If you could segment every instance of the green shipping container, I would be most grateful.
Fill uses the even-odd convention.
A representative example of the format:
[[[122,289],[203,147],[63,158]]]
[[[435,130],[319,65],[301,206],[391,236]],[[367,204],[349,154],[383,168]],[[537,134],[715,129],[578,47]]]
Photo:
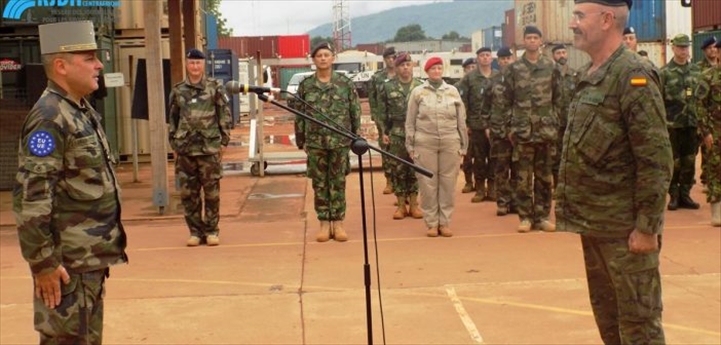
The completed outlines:
[[[289,82],[293,75],[300,73],[312,71],[311,67],[280,67],[280,81],[279,83],[281,90],[286,90]],[[287,98],[287,94],[283,93],[283,99]]]
[[[711,31],[696,33],[694,33],[692,40],[693,45],[693,49],[692,53],[693,61],[697,63],[706,57],[700,47],[704,40],[714,35],[717,39],[721,40],[721,30],[714,30],[716,31]]]

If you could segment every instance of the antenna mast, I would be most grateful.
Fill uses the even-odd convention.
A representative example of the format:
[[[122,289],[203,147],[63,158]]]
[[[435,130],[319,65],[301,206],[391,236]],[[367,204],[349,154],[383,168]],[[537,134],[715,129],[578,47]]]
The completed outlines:
[[[333,39],[335,48],[337,52],[340,52],[351,47],[352,46],[351,39],[351,24],[349,10],[349,1],[339,0],[333,0]]]

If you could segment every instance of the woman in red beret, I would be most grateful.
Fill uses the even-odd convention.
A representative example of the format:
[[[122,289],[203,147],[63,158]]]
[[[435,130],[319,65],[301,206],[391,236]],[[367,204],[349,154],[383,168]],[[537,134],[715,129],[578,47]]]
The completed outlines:
[[[439,234],[445,237],[451,237],[450,220],[454,205],[454,193],[462,156],[466,154],[468,143],[465,108],[458,91],[455,87],[445,83],[443,79],[443,60],[438,57],[433,57],[426,61],[424,69],[429,78],[423,84],[413,89],[409,97],[406,121],[406,149],[415,162],[434,173],[432,179],[418,174],[421,203],[420,203],[427,229],[427,236],[436,238]]]

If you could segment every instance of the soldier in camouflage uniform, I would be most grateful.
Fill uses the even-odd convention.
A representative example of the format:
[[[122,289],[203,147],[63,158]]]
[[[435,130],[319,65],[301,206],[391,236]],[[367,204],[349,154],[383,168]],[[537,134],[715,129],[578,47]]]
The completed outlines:
[[[707,163],[705,167],[707,179],[707,200],[711,205],[711,209],[712,217],[711,222],[713,226],[721,226],[721,105],[721,63],[717,63],[716,65],[704,71],[701,77],[698,87],[695,92],[697,104],[698,126],[703,139],[702,143],[707,153]]]
[[[468,154],[463,157],[461,165],[461,169],[464,175],[464,179],[465,183],[461,191],[463,194],[468,193],[475,192],[472,155]],[[473,58],[467,58],[462,64],[464,76],[477,68],[477,60]],[[460,79],[454,86],[458,89],[461,83]]]
[[[519,61],[514,62],[504,72],[502,91],[494,99],[500,113],[510,113],[509,138],[514,147],[512,160],[518,164],[518,182],[515,194],[520,221],[518,232],[528,232],[533,228],[544,231],[555,231],[555,225],[549,221],[552,187],[552,161],[555,154],[559,123],[556,112],[561,98],[559,71],[555,68],[552,60],[542,55],[540,49],[542,33],[536,27],[528,26],[524,30],[524,40],[526,51]]]
[[[490,152],[490,121],[492,102],[492,91],[494,80],[498,76],[498,71],[492,69],[491,64],[493,60],[490,47],[482,47],[476,51],[478,67],[464,76],[457,87],[465,106],[467,115],[466,120],[469,133],[469,149],[466,157],[471,156],[476,193],[470,202],[476,203],[485,200],[496,201],[495,185],[493,179]],[[488,180],[488,188],[485,184]]]
[[[698,209],[700,205],[693,201],[689,194],[695,182],[695,162],[699,146],[696,111],[693,93],[698,84],[700,73],[698,66],[689,62],[689,52],[690,40],[688,35],[680,34],[673,38],[672,42],[674,55],[673,59],[661,69],[661,90],[664,96],[670,138],[674,156],[674,172],[669,189],[670,199],[667,210],[675,210],[679,208]]]
[[[566,45],[559,44],[552,48],[553,57],[562,79],[561,84],[561,97],[559,103],[559,108],[557,109],[559,120],[559,127],[556,153],[554,157],[553,174],[553,183],[554,187],[558,185],[558,171],[560,164],[560,156],[562,149],[562,143],[567,123],[567,119],[568,107],[574,92],[578,77],[578,73],[568,66]]]
[[[700,47],[704,54],[704,58],[700,61],[697,64],[701,73],[714,66],[720,53],[717,47],[721,41],[718,41],[716,37],[712,36],[703,41]],[[706,168],[708,157],[707,149],[701,144],[702,161],[701,165],[702,171],[700,177],[701,183],[705,186],[707,185]],[[706,191],[707,187],[703,190]]]
[[[343,226],[346,209],[346,177],[350,172],[350,163],[349,159],[350,141],[314,123],[304,120],[297,116],[295,122],[295,131],[297,147],[306,151],[308,157],[307,168],[307,175],[312,181],[315,211],[320,222],[320,229],[316,236],[317,242],[325,242],[332,238],[340,242],[347,241],[348,237]],[[361,110],[353,82],[347,77],[333,71],[334,52],[331,45],[325,41],[314,47],[311,55],[316,68],[316,73],[302,81],[298,89],[297,96],[305,102],[297,101],[295,109],[326,123],[341,126],[344,130],[357,134],[360,127]]]
[[[606,344],[665,344],[662,322],[661,278],[659,272],[659,254],[664,221],[665,195],[672,175],[673,163],[658,75],[640,56],[623,46],[622,30],[628,18],[631,0],[576,0],[571,23],[576,48],[588,53],[592,61],[579,71],[580,77],[569,110],[556,195],[556,219],[559,230],[580,234],[591,305],[602,341]]]
[[[125,233],[121,223],[120,186],[113,168],[114,160],[98,114],[90,105],[85,97],[98,88],[98,77],[104,65],[96,57],[97,48],[92,21],[40,25],[39,30],[42,61],[49,80],[47,88],[26,117],[20,136],[18,155],[19,167],[13,192],[13,205],[22,255],[29,264],[34,280],[34,322],[42,344],[100,344],[102,340],[105,280],[109,273],[109,266],[127,262]]]
[[[197,49],[191,49],[188,53],[186,62],[187,78],[173,87],[169,97],[169,112],[170,116],[169,137],[170,144],[176,155],[175,169],[181,188],[180,192],[185,214],[185,219],[190,231],[190,235],[186,246],[197,246],[204,241],[210,246],[219,245],[219,228],[220,180],[222,176],[222,154],[230,139],[230,114],[227,96],[220,80],[205,76],[205,55]],[[204,219],[201,212],[204,200]],[[201,187],[204,195],[201,197]]]
[[[407,161],[412,162],[405,146],[405,124],[408,101],[408,96],[415,87],[423,84],[420,80],[413,77],[413,63],[409,53],[400,53],[394,62],[397,75],[382,86],[379,105],[383,136],[381,140],[389,146],[389,152]],[[418,219],[424,216],[418,205],[417,199],[419,186],[415,172],[407,165],[390,158],[387,163],[391,166],[391,174],[393,190],[397,200],[397,209],[393,215],[393,219],[404,219],[407,215]],[[406,209],[406,203],[410,205]]]
[[[493,89],[493,104],[491,112],[490,127],[492,167],[493,171],[495,188],[497,195],[497,216],[504,216],[509,213],[518,213],[513,201],[517,177],[517,167],[512,164],[512,157],[513,147],[508,137],[509,131],[510,112],[504,112],[500,110],[495,99],[499,97],[504,91],[504,72],[509,65],[515,61],[515,57],[508,47],[502,47],[497,51],[498,63],[501,69],[501,73],[497,74]]]
[[[377,128],[379,137],[378,142],[380,148],[387,151],[389,149],[388,144],[382,142],[382,124],[383,120],[379,118],[382,114],[380,108],[380,99],[382,92],[381,90],[384,83],[394,78],[396,74],[395,65],[396,51],[394,47],[388,47],[383,51],[383,56],[385,68],[377,72],[371,77],[368,97],[371,113],[371,117],[375,123]],[[389,160],[381,156],[382,168],[386,181],[386,185],[382,194],[389,194],[393,193],[392,180],[392,167],[388,164]]]

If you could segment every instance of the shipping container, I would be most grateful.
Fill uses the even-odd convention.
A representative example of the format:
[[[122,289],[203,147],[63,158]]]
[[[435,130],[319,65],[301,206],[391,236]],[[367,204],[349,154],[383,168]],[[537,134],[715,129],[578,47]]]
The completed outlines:
[[[375,54],[376,55],[382,55],[385,49],[385,44],[381,43],[376,43],[372,44],[358,44],[355,49],[356,50],[360,51],[364,51]]]
[[[693,21],[693,30],[694,32],[714,30],[717,29],[721,29],[721,1],[717,0],[691,0],[692,15]]]
[[[483,47],[484,45],[484,32],[483,30],[479,30],[474,32],[471,34],[471,48],[473,52],[474,52]]]
[[[210,51],[209,49],[206,60],[206,74],[211,77],[221,80],[223,85],[230,81],[238,81],[238,58],[232,50],[228,49],[215,49]],[[229,94],[229,107],[231,112],[232,120],[231,125],[234,127],[239,121],[239,98],[237,93],[235,94]]]
[[[554,43],[568,43],[573,42],[573,32],[569,29],[569,25],[572,15],[574,4],[573,0],[515,0],[515,25],[518,27],[515,30],[515,44],[519,46],[523,46],[523,29],[527,26],[532,25],[538,27],[543,34],[543,41]],[[507,21],[507,25],[512,24]]]
[[[281,90],[286,90],[289,82],[293,75],[298,73],[309,72],[313,69],[309,66],[280,66],[279,73],[279,82],[280,86],[279,86]],[[282,93],[284,99],[288,97],[287,93]]]
[[[118,30],[135,29],[144,29],[144,22],[143,1],[119,1],[120,5],[118,9],[121,14],[117,18],[114,29]],[[168,6],[162,6],[162,14],[160,18],[160,24],[161,28],[169,28],[168,13]]]
[[[667,43],[659,42],[639,42],[637,49],[639,51],[647,51],[649,60],[657,67],[660,68],[666,65],[669,59],[672,58],[673,54],[669,55],[666,54]]]
[[[714,31],[710,31],[695,33],[692,38],[693,47],[692,52],[692,61],[696,62],[696,63],[700,61],[705,58],[705,54],[703,52],[700,47],[704,40],[708,38],[713,36],[717,38],[717,39],[721,39],[721,30],[716,30]]]
[[[250,36],[246,37],[219,37],[218,42],[218,49],[230,49],[234,51],[239,58],[255,57],[258,50],[261,54],[261,58],[277,58],[278,52],[278,36]]]
[[[511,9],[506,11],[505,12],[505,24],[503,36],[503,44],[509,48],[513,47],[515,41],[516,23],[515,13],[515,9]]]
[[[487,47],[494,51],[496,51],[501,47],[502,43],[502,30],[500,26],[493,26],[482,30],[483,40],[483,47]]]
[[[207,49],[217,49],[218,39],[218,29],[216,16],[210,13],[206,13],[205,17],[206,39]]]
[[[638,42],[655,42],[664,41],[666,38],[665,30],[666,0],[643,0],[634,2],[629,15],[628,25],[634,28]]]
[[[292,35],[278,36],[278,53],[280,57],[285,58],[291,58],[306,57],[310,52],[310,39],[308,34],[303,35]]]

